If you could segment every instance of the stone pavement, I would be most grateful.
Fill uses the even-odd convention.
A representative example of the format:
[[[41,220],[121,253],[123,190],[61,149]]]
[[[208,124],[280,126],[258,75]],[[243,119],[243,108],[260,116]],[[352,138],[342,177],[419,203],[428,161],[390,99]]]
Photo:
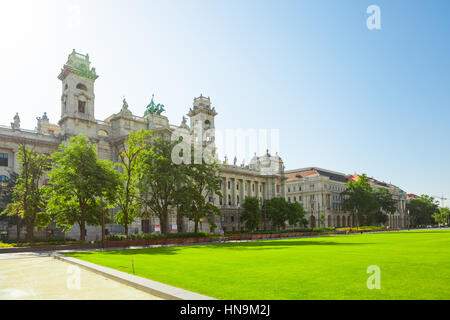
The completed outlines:
[[[21,254],[6,254],[0,255],[0,300],[46,300],[50,299],[69,300],[161,300],[161,298],[110,279],[98,274],[62,261],[54,259],[47,254],[31,253]]]

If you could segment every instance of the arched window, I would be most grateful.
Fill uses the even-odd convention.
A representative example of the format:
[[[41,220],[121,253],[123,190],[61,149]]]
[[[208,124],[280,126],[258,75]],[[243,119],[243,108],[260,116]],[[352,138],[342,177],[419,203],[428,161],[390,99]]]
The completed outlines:
[[[80,83],[75,87],[78,89],[85,91],[87,91],[87,88],[84,84]]]
[[[104,137],[108,137],[108,132],[104,130],[100,129],[102,130],[100,130],[96,133],[100,136]]]

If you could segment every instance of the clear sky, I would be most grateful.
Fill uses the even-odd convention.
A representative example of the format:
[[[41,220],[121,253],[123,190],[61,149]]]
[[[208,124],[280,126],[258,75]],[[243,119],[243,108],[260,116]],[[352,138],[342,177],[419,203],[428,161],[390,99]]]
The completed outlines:
[[[134,114],[142,115],[154,92],[156,102],[164,104],[171,123],[178,124],[191,105],[193,98],[202,94],[210,97],[218,112],[216,126],[220,128],[280,129],[280,152],[287,169],[316,166],[346,173],[362,173],[399,186],[410,193],[450,196],[449,126],[450,106],[450,1],[375,0],[307,1],[220,0],[208,1],[194,0],[92,1],[0,0],[0,124],[9,125],[15,113],[19,111],[24,129],[36,127],[36,118],[46,111],[54,124],[60,117],[61,84],[56,77],[72,49],[88,54],[100,77],[96,83],[96,119],[103,119],[120,110],[124,95]],[[368,30],[366,8],[374,4],[381,8],[381,30]]]

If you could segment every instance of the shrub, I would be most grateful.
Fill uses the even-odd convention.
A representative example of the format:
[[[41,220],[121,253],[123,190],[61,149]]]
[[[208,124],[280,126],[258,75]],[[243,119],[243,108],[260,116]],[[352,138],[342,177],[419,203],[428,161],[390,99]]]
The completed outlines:
[[[127,236],[123,234],[109,235],[107,236],[107,240],[112,241],[135,240],[141,240],[160,239],[183,238],[191,238],[208,237],[211,235],[208,233],[204,233],[198,232],[200,233],[172,233],[165,235],[158,234],[154,233],[135,234],[131,234]]]
[[[7,244],[2,242],[0,242],[0,248],[4,248],[13,247],[11,244]]]

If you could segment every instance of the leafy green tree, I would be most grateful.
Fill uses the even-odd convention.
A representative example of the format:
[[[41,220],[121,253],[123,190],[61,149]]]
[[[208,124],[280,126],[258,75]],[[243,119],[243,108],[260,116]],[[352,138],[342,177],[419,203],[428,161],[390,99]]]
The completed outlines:
[[[8,180],[6,183],[0,183],[0,204],[4,205],[3,209],[9,204],[13,202],[13,193],[19,177],[19,174],[15,172],[10,172]],[[10,216],[4,215],[3,216],[0,211],[0,219],[5,218],[8,223],[8,226],[16,225],[17,229],[17,239],[20,239],[21,220],[19,215]]]
[[[374,220],[377,225],[384,224],[388,221],[388,215],[396,214],[395,213],[397,209],[396,206],[396,202],[391,193],[387,189],[383,188],[376,188],[375,195],[379,205],[380,209],[374,215]]]
[[[255,197],[246,197],[242,205],[243,210],[241,214],[241,221],[244,223],[247,230],[252,231],[257,230],[261,220],[261,210],[259,200]]]
[[[290,203],[288,201],[287,206],[287,220],[291,226],[294,226],[300,223],[300,224],[304,226],[307,224],[307,220],[305,218],[305,211],[303,207],[300,203],[296,202]],[[321,223],[323,223],[324,219],[324,217],[322,213],[321,215]]]
[[[146,147],[142,155],[142,159],[138,168],[138,188],[140,196],[140,201],[144,204],[145,215],[155,215],[159,218],[161,226],[161,231],[164,235],[169,231],[168,220],[169,211],[178,204],[178,198],[177,194],[183,184],[187,182],[186,169],[184,165],[176,165],[171,158],[173,149],[180,141],[169,142],[158,137],[153,139],[150,147]]]
[[[41,181],[46,173],[50,168],[49,156],[42,154],[38,154],[35,150],[28,148],[23,144],[18,147],[18,158],[21,168],[19,177],[12,193],[12,202],[8,204],[3,213],[12,216],[17,216],[22,220],[26,227],[26,240],[33,243],[34,228],[45,226],[47,222],[42,211],[45,205],[43,198],[43,190]]]
[[[435,216],[435,221],[439,223],[450,225],[450,209],[447,207],[443,207],[442,209],[441,207],[439,213],[436,213]]]
[[[427,195],[423,195],[418,199],[411,199],[407,206],[408,211],[409,209],[409,214],[411,221],[412,226],[417,227],[421,226],[425,226],[431,224],[434,220],[433,215],[439,212],[439,206],[434,198]]]
[[[128,235],[128,227],[137,217],[141,215],[142,208],[142,204],[139,198],[138,189],[138,169],[142,160],[142,154],[149,146],[148,141],[152,133],[149,131],[140,130],[136,132],[130,132],[128,139],[123,146],[123,150],[119,155],[120,162],[118,164],[121,169],[121,173],[123,184],[117,194],[116,203],[119,209],[114,218],[117,223],[124,226],[126,235]]]
[[[213,197],[213,195],[222,196],[220,191],[222,179],[218,176],[218,167],[216,163],[209,164],[203,161],[201,164],[197,164],[193,163],[189,165],[182,165],[183,167],[179,169],[183,171],[187,178],[184,182],[176,198],[179,199],[180,206],[179,207],[183,215],[187,217],[189,220],[194,221],[195,228],[195,232],[198,232],[199,222],[204,219],[216,215],[221,215],[221,210],[209,201],[209,197]],[[211,220],[209,224],[214,224]]]
[[[80,226],[80,241],[86,241],[86,225],[101,225],[104,203],[112,203],[121,183],[120,174],[116,171],[112,162],[98,159],[95,145],[90,143],[84,135],[79,135],[70,139],[69,145],[62,143],[59,148],[59,152],[53,154],[54,168],[49,172],[50,186],[46,188],[46,195],[49,199],[47,206],[48,213],[56,223],[58,227],[63,227],[66,232],[76,224]]]
[[[343,199],[343,209],[351,213],[352,217],[352,224],[354,224],[356,219],[358,228],[361,222],[369,224],[374,220],[374,215],[380,210],[380,205],[374,192],[368,180],[367,176],[364,174],[360,176],[359,181],[349,182],[347,184],[347,189],[342,193]]]
[[[263,209],[267,218],[271,223],[272,227],[277,229],[284,228],[288,219],[289,211],[289,206],[287,201],[283,198],[273,198],[264,202]]]

